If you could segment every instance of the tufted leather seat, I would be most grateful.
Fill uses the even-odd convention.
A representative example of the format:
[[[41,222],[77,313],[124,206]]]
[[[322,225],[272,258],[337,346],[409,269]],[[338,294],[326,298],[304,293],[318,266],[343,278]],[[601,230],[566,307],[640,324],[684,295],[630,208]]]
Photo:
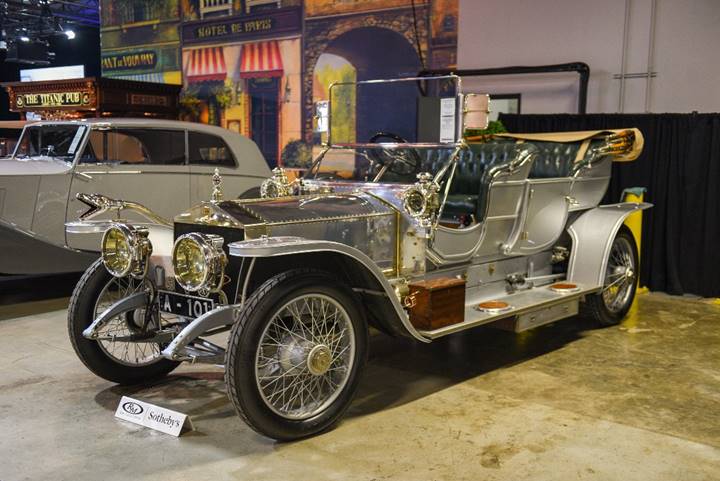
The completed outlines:
[[[568,176],[572,165],[574,164],[580,145],[579,143],[538,142],[528,142],[538,148],[538,154],[533,164],[529,177],[532,178],[543,178],[564,177]]]
[[[502,139],[498,139],[485,143],[468,143],[469,148],[461,151],[455,173],[443,212],[443,218],[449,220],[456,220],[474,215],[476,220],[481,220],[484,213],[489,180],[484,177],[492,167],[508,164],[527,149],[536,150],[530,143],[519,143]],[[429,172],[435,174],[446,164],[453,152],[453,149],[444,148],[442,149],[425,149],[417,151],[421,156],[421,164],[418,172]],[[413,182],[415,176],[400,176],[388,171],[383,177],[383,181],[398,182]]]
[[[535,149],[526,145],[502,141],[494,141],[489,143],[469,144],[470,150],[463,151],[459,159],[455,174],[445,206],[443,216],[447,218],[456,218],[473,214],[477,220],[481,219],[484,213],[488,187],[490,179],[484,178],[492,167],[508,164],[528,148]]]
[[[531,141],[533,142],[525,142],[538,148],[538,155],[534,162],[530,173],[529,178],[542,178],[565,177],[572,175],[572,166],[576,164],[576,158],[579,150],[582,144],[581,142],[567,142],[569,143]],[[594,139],[585,153],[585,159],[592,148],[604,142],[602,139]]]

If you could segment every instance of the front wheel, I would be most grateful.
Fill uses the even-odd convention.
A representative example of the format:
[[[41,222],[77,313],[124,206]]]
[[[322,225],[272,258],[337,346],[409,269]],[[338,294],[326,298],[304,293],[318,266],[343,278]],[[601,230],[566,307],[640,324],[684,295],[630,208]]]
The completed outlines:
[[[624,317],[634,301],[638,279],[638,254],[636,244],[631,231],[623,225],[613,241],[605,273],[605,278],[602,290],[598,293],[587,297],[583,307],[583,312],[603,326],[617,325]]]
[[[353,398],[367,354],[368,327],[353,292],[326,273],[309,270],[295,270],[280,274],[266,281],[248,300],[230,334],[226,371],[226,383],[229,397],[238,413],[254,431],[278,440],[288,441],[316,434],[328,428],[340,419]]]
[[[70,339],[75,352],[88,369],[104,379],[121,384],[134,384],[157,378],[165,375],[177,367],[179,363],[165,359],[161,354],[163,345],[151,342],[136,342],[123,340],[143,333],[144,310],[135,311],[117,316],[111,320],[99,331],[98,340],[86,339],[82,333],[103,311],[119,300],[146,287],[143,282],[130,278],[117,278],[112,276],[102,263],[102,259],[98,259],[84,274],[73,291],[68,312],[68,330]],[[154,313],[156,324],[160,313]]]

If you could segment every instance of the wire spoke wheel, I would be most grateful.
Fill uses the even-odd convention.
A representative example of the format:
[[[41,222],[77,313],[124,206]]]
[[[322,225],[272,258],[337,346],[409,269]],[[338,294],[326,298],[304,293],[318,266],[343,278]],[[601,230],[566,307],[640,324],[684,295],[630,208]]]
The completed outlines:
[[[617,313],[624,310],[632,299],[633,295],[633,288],[636,278],[636,270],[634,248],[626,237],[619,236],[614,239],[609,258],[602,293],[602,299],[607,309],[612,313]]]
[[[102,259],[98,259],[85,272],[74,289],[68,309],[68,332],[73,348],[80,359],[90,371],[106,380],[126,385],[144,382],[164,376],[177,367],[180,363],[163,358],[160,352],[166,341],[157,342],[156,331],[159,327],[168,328],[163,324],[168,320],[160,317],[156,310],[146,319],[146,309],[140,309],[114,317],[106,324],[100,327],[97,338],[89,339],[84,336],[84,331],[108,308],[118,301],[130,295],[150,288],[147,280],[137,280],[130,278],[114,278],[106,269]]]
[[[141,309],[128,313],[119,315],[113,318],[98,330],[98,344],[101,350],[114,361],[125,366],[136,367],[150,365],[162,359],[160,345],[156,343],[123,340],[134,334],[142,333],[145,320],[145,310]],[[144,282],[130,278],[117,278],[113,277],[101,291],[95,304],[94,313],[94,319],[114,303],[135,293],[147,288]],[[157,327],[159,313],[153,315],[153,319],[148,327]]]
[[[299,420],[308,419],[323,411],[333,403],[348,382],[355,358],[356,340],[349,314],[338,301],[324,294],[305,294],[292,299],[276,310],[262,333],[255,357],[255,377],[261,398],[272,411],[286,419]]]

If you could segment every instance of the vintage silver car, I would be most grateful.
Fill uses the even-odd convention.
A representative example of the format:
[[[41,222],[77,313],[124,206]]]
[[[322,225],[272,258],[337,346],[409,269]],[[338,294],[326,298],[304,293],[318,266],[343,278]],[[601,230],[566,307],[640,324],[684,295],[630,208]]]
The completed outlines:
[[[423,343],[484,324],[519,332],[577,314],[582,308],[602,325],[619,323],[632,304],[636,290],[638,255],[634,238],[622,222],[650,204],[625,203],[598,206],[609,184],[612,161],[633,160],[642,148],[642,135],[636,130],[468,137],[467,132],[486,124],[487,98],[444,86],[440,88],[417,87],[424,104],[441,103],[424,121],[438,121],[433,128],[421,128],[440,139],[418,136],[407,142],[396,133],[380,132],[367,143],[328,142],[304,179],[290,182],[280,169],[261,186],[262,199],[242,200],[223,199],[220,175],[215,177],[212,198],[175,217],[172,228],[150,222],[135,224],[121,219],[135,207],[116,204],[119,219],[110,223],[87,219],[67,226],[72,233],[104,231],[102,258],[84,274],[73,295],[69,313],[69,331],[75,351],[90,370],[116,383],[137,383],[165,375],[183,361],[224,364],[228,395],[241,418],[256,431],[277,440],[291,440],[322,432],[340,419],[352,400],[368,351],[369,326],[391,335],[408,337]],[[214,335],[230,331],[226,346]],[[379,83],[359,82],[350,85],[357,89]],[[438,80],[459,83],[451,76]]]
[[[100,238],[96,236],[66,237],[64,225],[89,209],[82,194],[101,192],[114,198],[131,199],[168,218],[187,209],[209,195],[209,177],[216,167],[221,170],[229,191],[237,196],[256,197],[259,183],[271,173],[257,146],[247,138],[217,127],[174,121],[146,119],[90,119],[74,121],[47,121],[30,124],[25,127],[12,156],[0,161],[0,274],[82,272],[96,259]]]

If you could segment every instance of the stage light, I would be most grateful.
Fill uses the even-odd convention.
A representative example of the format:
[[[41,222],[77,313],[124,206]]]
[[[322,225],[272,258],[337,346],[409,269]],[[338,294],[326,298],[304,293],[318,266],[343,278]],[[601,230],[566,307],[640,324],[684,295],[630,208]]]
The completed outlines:
[[[75,32],[73,30],[69,29],[68,29],[64,31],[64,33],[67,37],[67,38],[71,40],[75,38],[76,36]]]

